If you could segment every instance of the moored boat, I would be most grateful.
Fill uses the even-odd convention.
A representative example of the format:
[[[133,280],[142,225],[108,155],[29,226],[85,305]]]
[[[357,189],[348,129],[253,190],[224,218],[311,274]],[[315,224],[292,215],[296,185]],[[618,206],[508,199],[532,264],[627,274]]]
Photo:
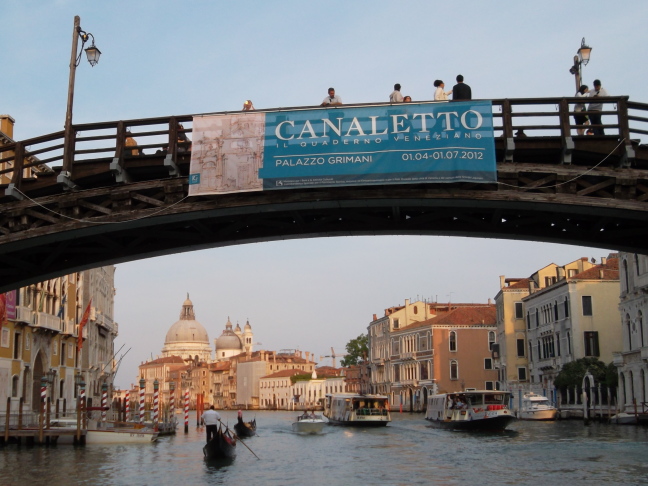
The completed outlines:
[[[237,422],[234,426],[235,433],[240,437],[253,437],[256,433],[256,418],[249,422],[244,422],[242,418],[243,417],[239,417]]]
[[[87,429],[85,442],[89,445],[96,444],[142,444],[154,442],[158,439],[158,432],[150,429],[118,428],[108,428],[104,429]]]
[[[292,423],[292,428],[293,432],[301,434],[318,434],[322,433],[323,428],[326,423],[321,415],[317,415],[313,413],[309,414],[305,412],[304,414],[297,417],[297,421]]]
[[[324,415],[332,425],[362,426],[364,427],[373,426],[385,426],[391,421],[391,417],[388,407],[388,397],[381,395],[370,395],[342,393],[340,394],[327,394],[325,398]]]
[[[522,400],[521,407],[518,411],[518,418],[522,420],[555,420],[558,412],[556,408],[552,405],[547,397],[530,392],[523,395]]]
[[[435,395],[428,397],[427,409],[425,418],[435,426],[442,428],[472,430],[504,430],[515,417],[507,405],[512,393],[492,390],[468,390],[463,392],[447,393]]]
[[[220,426],[212,439],[203,447],[203,452],[206,459],[217,459],[221,458],[232,459],[236,457],[236,440],[232,436],[228,428]]]

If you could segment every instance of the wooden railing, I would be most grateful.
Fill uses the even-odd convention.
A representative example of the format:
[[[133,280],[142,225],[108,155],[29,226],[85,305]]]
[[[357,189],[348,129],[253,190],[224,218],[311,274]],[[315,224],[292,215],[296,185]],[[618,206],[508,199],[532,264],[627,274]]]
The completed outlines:
[[[179,175],[176,164],[179,154],[185,154],[191,149],[191,142],[180,142],[181,133],[191,134],[193,115],[176,116],[73,125],[76,137],[69,145],[73,153],[74,164],[70,167],[65,167],[64,149],[65,143],[63,131],[12,143],[0,147],[0,178],[18,188],[22,186],[23,180],[44,174],[57,175],[57,182],[70,185],[76,169],[85,163],[101,160],[111,162],[110,167],[118,182],[127,182],[128,178],[123,170],[125,160],[133,157],[134,150],[141,156],[163,156],[171,176]],[[580,127],[575,124],[573,106],[584,101],[582,98],[525,98],[521,99],[492,99],[495,136],[504,139],[504,162],[511,161],[517,137],[560,137],[566,154],[573,150],[575,139],[601,139],[601,136],[577,135],[576,130]],[[633,145],[637,147],[648,134],[648,104],[630,102],[627,96],[597,99],[604,105],[604,110],[596,113],[603,115],[603,125],[588,125],[587,128],[602,128],[606,131],[603,137],[607,139],[623,140],[628,160],[634,156]],[[136,140],[137,146],[127,146],[126,142],[128,135]],[[345,106],[373,106],[382,104],[371,103]],[[296,110],[318,108],[314,107],[297,107]],[[592,112],[578,112],[586,115]],[[256,110],[260,112],[276,110]]]

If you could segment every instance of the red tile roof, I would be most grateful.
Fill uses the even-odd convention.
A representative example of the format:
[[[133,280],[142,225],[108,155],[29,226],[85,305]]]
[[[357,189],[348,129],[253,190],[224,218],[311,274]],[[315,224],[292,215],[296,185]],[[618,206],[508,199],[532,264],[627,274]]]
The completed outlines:
[[[306,374],[308,373],[303,370],[297,369],[290,369],[286,370],[282,370],[269,375],[267,375],[261,378],[273,378],[288,377],[293,376],[299,374]]]
[[[606,264],[601,264],[579,273],[569,278],[570,280],[574,279],[581,280],[619,280],[619,261],[617,258],[607,259]],[[601,271],[603,275],[601,278]]]

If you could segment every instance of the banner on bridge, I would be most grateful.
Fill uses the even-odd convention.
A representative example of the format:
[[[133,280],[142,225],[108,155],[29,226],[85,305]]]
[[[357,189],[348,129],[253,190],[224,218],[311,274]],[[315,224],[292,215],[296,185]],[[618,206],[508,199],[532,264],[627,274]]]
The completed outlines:
[[[447,183],[462,182],[491,183],[497,180],[491,103],[487,101],[408,103],[355,107],[241,113],[194,117],[189,195],[197,195],[297,188],[419,183]]]

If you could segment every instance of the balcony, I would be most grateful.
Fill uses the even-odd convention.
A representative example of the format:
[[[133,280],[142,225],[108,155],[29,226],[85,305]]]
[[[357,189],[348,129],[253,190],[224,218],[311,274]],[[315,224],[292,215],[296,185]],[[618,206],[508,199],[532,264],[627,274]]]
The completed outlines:
[[[23,306],[16,306],[16,321],[29,324],[32,324],[34,319],[33,315],[34,313],[31,308]]]
[[[77,328],[76,323],[74,319],[69,319],[66,321],[62,322],[62,333],[65,334],[75,337],[77,337]]]
[[[61,331],[61,319],[58,317],[47,313],[41,312],[34,312],[34,318],[33,327],[38,329],[42,329],[59,332]]]
[[[108,317],[98,312],[95,316],[95,320],[96,324],[104,328],[110,332],[115,333],[117,332],[116,325],[111,318]]]

